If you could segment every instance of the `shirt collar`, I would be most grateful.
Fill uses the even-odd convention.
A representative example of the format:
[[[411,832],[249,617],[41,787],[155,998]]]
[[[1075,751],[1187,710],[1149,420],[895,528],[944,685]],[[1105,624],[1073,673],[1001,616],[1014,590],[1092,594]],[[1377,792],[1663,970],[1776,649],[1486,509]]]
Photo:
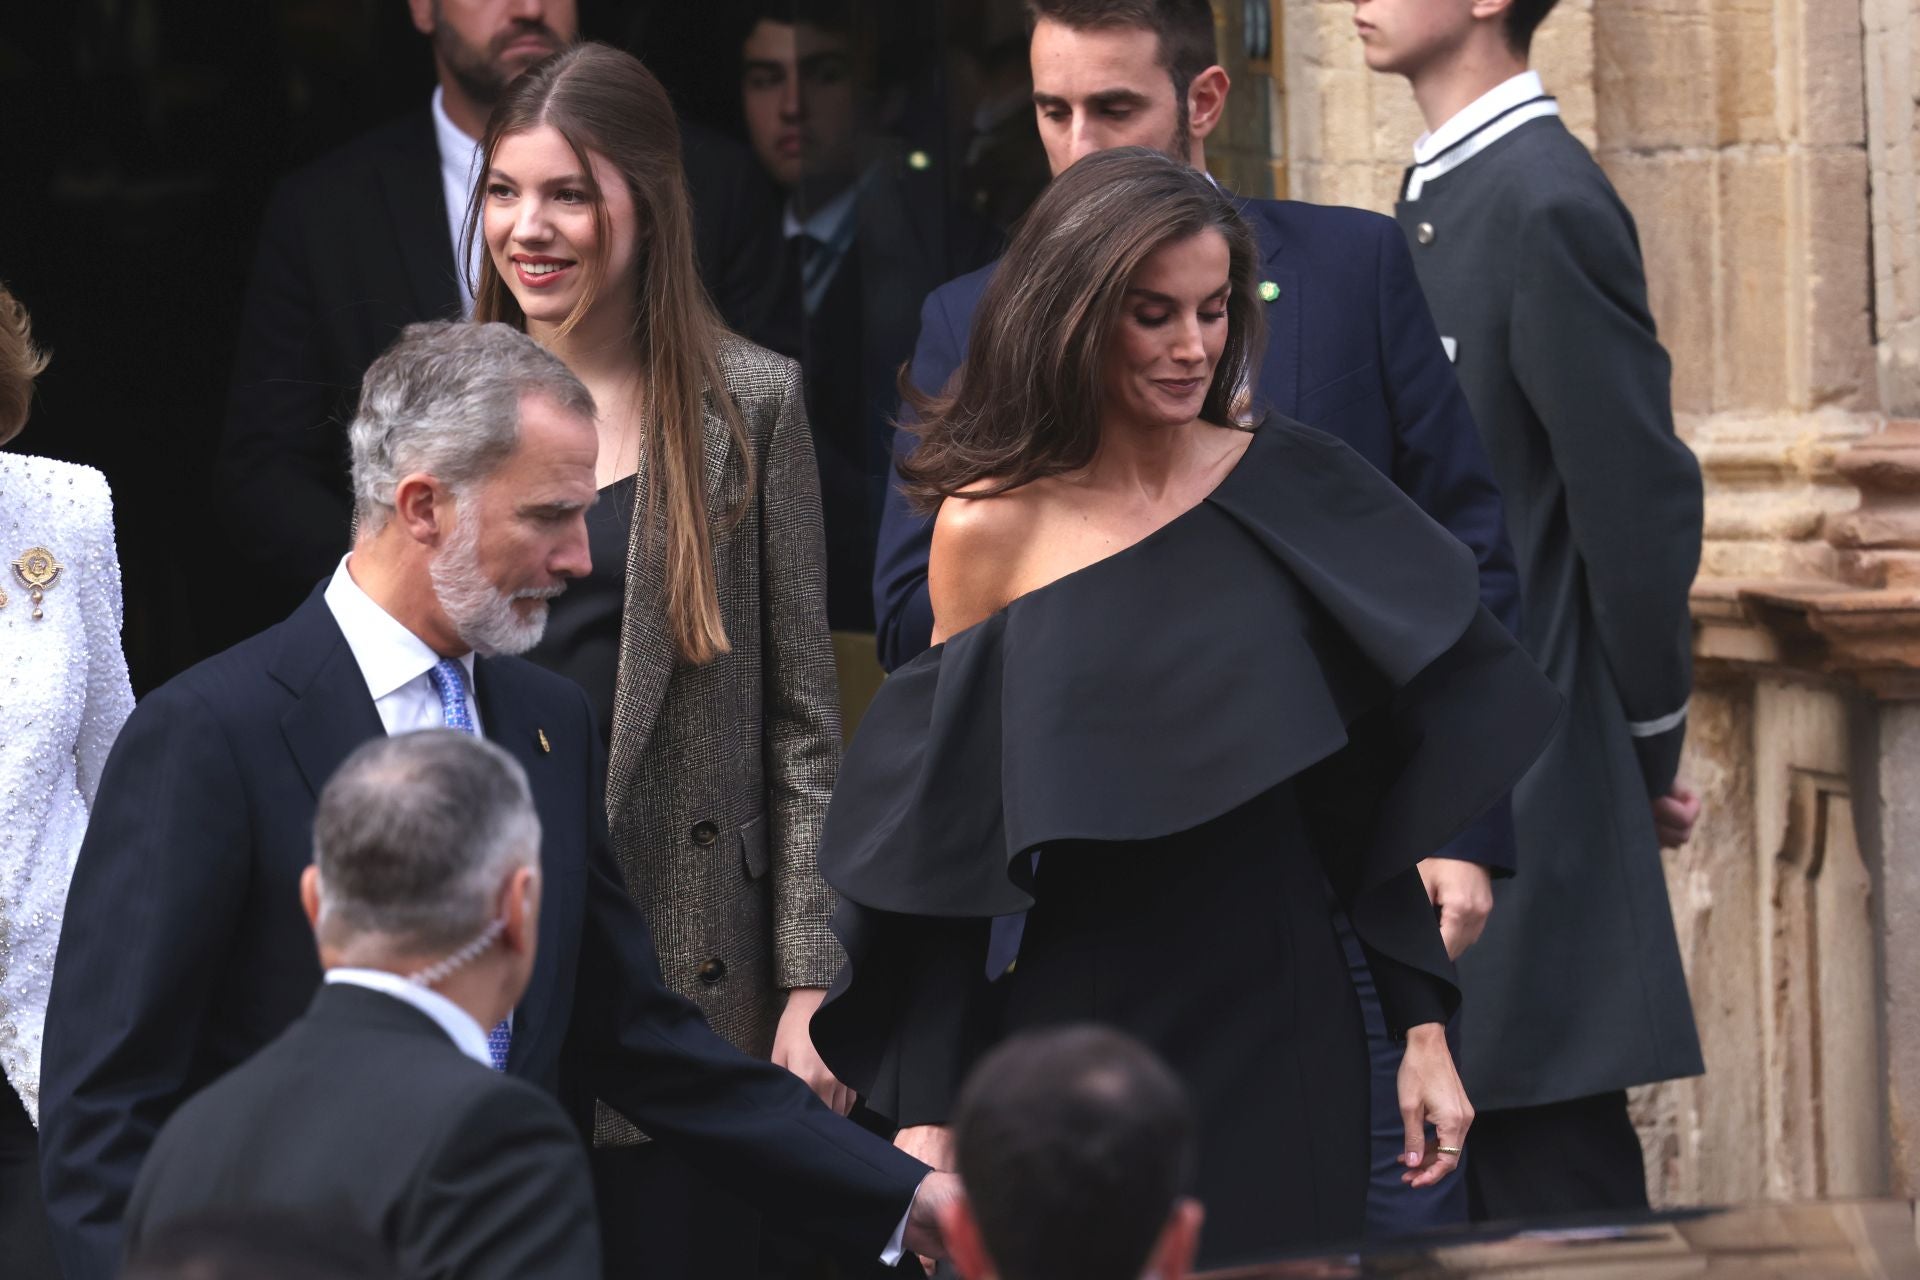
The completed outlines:
[[[803,233],[821,244],[835,244],[844,225],[853,212],[861,189],[865,183],[865,174],[839,194],[816,209],[803,222],[796,214],[793,200],[789,197],[783,215],[783,235],[788,239]]]
[[[430,671],[440,662],[440,656],[403,624],[386,611],[354,581],[348,569],[350,555],[342,559],[326,589],[324,599],[338,623],[372,696],[376,702]],[[473,687],[474,655],[469,651],[458,658],[465,670],[469,688]]]
[[[1469,136],[1503,113],[1546,93],[1539,72],[1528,70],[1497,85],[1433,130],[1422,135],[1414,144],[1414,159],[1416,164],[1428,163],[1441,153]]]
[[[431,111],[442,169],[471,185],[474,167],[479,158],[480,142],[468,135],[455,124],[444,108],[444,88],[436,87],[431,98]]]
[[[486,1032],[470,1014],[445,996],[390,972],[365,968],[341,967],[328,970],[325,975],[326,984],[350,985],[381,992],[404,1002],[434,1021],[464,1055],[491,1069],[492,1063]]]

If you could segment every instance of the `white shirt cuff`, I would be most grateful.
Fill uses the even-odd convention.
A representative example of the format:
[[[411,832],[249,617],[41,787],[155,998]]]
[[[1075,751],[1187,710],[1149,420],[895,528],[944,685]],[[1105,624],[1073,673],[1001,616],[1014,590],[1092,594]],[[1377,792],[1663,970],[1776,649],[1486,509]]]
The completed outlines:
[[[904,1234],[912,1214],[912,1208],[919,1194],[918,1184],[906,1212],[899,1221],[879,1259],[882,1264],[889,1267],[896,1266],[904,1255]]]

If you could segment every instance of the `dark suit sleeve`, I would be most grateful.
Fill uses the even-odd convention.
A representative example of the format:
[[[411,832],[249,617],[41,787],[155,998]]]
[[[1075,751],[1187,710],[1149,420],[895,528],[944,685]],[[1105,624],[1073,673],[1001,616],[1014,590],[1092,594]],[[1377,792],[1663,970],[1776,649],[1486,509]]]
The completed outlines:
[[[881,1255],[928,1169],[888,1143],[829,1111],[796,1075],[735,1049],[710,1028],[696,1006],[666,989],[647,924],[628,896],[606,840],[601,793],[605,770],[596,735],[589,735],[594,746],[588,814],[592,836],[586,907],[568,1055],[572,1067],[593,1093],[785,1228],[830,1250],[850,1263],[870,1264]]]
[[[689,122],[682,125],[686,177],[692,210],[696,255],[702,277],[724,321],[736,332],[767,346],[783,258],[777,219],[768,213],[778,208],[778,196],[751,153],[734,141]]]
[[[401,1209],[400,1258],[408,1274],[422,1280],[516,1280],[538,1277],[571,1280],[601,1275],[599,1239],[591,1181],[579,1136],[550,1098],[529,1087],[487,1088],[454,1119],[407,1204]]]
[[[1469,405],[1443,347],[1403,237],[1394,224],[1385,223],[1379,243],[1381,362],[1394,431],[1393,481],[1429,515],[1473,551],[1478,566],[1481,600],[1511,635],[1520,634],[1518,576],[1499,493]],[[1511,874],[1518,864],[1509,800],[1503,799],[1459,836],[1433,855],[1479,863],[1496,874]]]
[[[299,183],[282,183],[269,208],[243,307],[222,443],[216,465],[230,530],[254,569],[291,593],[303,593],[332,571],[348,544],[351,517],[344,424],[339,417],[351,392],[341,387],[323,348],[324,328],[312,276],[313,256],[302,242],[308,200]]]
[[[1691,683],[1691,631],[1687,597],[1700,559],[1703,490],[1697,460],[1675,433],[1670,406],[1671,361],[1657,338],[1631,218],[1619,206],[1577,195],[1549,201],[1526,217],[1516,250],[1515,285],[1509,343],[1512,372],[1547,434],[1563,484],[1570,530],[1583,567],[1589,610],[1628,721],[1649,794],[1662,794],[1671,786],[1678,766]]]
[[[41,1161],[53,1242],[68,1280],[105,1280],[119,1265],[120,1219],[137,1174],[160,1126],[184,1098],[220,966],[227,962],[248,881],[249,815],[239,770],[221,726],[194,691],[175,683],[156,693],[134,711],[109,756],[70,887],[47,1011],[42,1066]]]
[[[877,547],[874,588],[877,641],[881,665],[891,672],[930,647],[933,621],[927,577],[934,517],[915,514],[899,489],[897,472],[886,488]],[[940,392],[961,364],[965,336],[951,315],[945,288],[930,294],[922,309],[920,332],[912,360],[910,377],[915,387],[927,394]],[[896,457],[910,452],[916,440],[910,433],[896,430],[894,445]]]

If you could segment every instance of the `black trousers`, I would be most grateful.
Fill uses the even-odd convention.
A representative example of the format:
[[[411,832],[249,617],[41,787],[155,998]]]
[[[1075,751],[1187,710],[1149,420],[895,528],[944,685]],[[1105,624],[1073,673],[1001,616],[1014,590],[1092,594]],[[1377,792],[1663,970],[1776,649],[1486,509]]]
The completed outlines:
[[[36,1130],[14,1090],[0,1074],[0,1265],[0,1272],[10,1280],[61,1280],[54,1257],[41,1193]]]
[[[1469,1136],[1466,1175],[1473,1221],[1507,1221],[1577,1213],[1646,1211],[1648,1204],[1643,1152],[1628,1113],[1626,1092],[1618,1091],[1541,1106],[1479,1112]]]

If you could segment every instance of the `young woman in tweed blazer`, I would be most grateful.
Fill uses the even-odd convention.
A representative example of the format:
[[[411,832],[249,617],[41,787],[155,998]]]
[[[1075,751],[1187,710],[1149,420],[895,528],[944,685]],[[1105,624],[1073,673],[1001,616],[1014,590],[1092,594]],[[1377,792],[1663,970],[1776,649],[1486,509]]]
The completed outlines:
[[[853,1100],[815,1055],[806,1025],[841,959],[827,924],[831,903],[815,854],[840,752],[837,688],[824,603],[824,547],[817,474],[797,366],[728,332],[698,280],[676,120],[664,90],[636,59],[606,46],[582,43],[538,64],[509,88],[490,119],[467,234],[483,242],[474,319],[516,324],[561,356],[593,392],[599,409],[598,503],[588,517],[595,569],[554,602],[546,640],[529,656],[579,680],[599,709],[609,738],[608,821],[627,887],[650,921],[667,983],[699,1004],[714,1027],[741,1048],[789,1066],[842,1114]],[[594,1135],[601,1148],[640,1141],[638,1131],[602,1107]]]

